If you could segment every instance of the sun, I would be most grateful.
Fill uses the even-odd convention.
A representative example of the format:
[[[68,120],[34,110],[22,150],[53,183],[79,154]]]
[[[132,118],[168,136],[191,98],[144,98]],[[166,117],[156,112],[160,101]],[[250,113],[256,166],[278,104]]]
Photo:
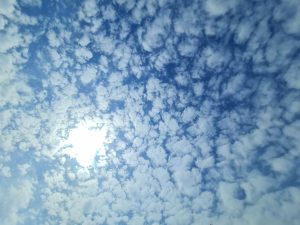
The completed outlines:
[[[105,156],[106,152],[104,146],[105,141],[107,134],[107,130],[105,126],[100,127],[96,126],[92,126],[91,123],[84,122],[80,124],[69,132],[68,138],[66,140],[63,144],[67,147],[64,148],[64,153],[75,159],[81,167],[88,167],[93,165],[96,155]]]

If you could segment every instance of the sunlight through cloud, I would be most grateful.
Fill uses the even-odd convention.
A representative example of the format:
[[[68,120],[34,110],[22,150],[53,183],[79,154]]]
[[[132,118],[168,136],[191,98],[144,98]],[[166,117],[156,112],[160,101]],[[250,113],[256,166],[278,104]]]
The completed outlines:
[[[65,147],[64,152],[71,157],[77,160],[80,165],[84,167],[92,166],[97,155],[101,156],[105,156],[106,152],[104,146],[105,139],[107,134],[107,130],[106,127],[95,127],[91,126],[87,123],[81,123],[75,128],[71,130],[67,139],[64,143],[63,143]]]

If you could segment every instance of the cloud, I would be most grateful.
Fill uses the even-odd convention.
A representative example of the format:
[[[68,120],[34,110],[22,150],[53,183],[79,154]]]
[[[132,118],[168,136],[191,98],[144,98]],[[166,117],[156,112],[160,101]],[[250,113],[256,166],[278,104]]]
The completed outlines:
[[[33,197],[33,184],[28,180],[23,180],[18,183],[14,186],[11,185],[4,187],[1,186],[0,197],[2,203],[1,204],[1,211],[0,216],[4,225],[9,224],[11,225],[23,223],[26,219],[26,215],[22,214],[21,215],[21,211],[27,208],[29,204]]]
[[[274,15],[276,20],[282,23],[282,27],[287,33],[299,36],[299,18],[300,20],[299,6],[295,0],[288,0],[290,1],[285,1],[280,4],[274,11]]]
[[[2,44],[1,45],[0,49],[0,53],[5,53],[10,49],[15,48],[19,46],[23,43],[22,37],[18,34],[18,28],[16,27],[9,27],[6,31],[2,33],[0,40]]]
[[[208,210],[212,208],[214,200],[214,194],[208,191],[203,191],[202,193],[193,200],[193,204],[192,207],[196,212],[200,212],[202,210]]]
[[[227,0],[223,2],[218,0],[209,0],[205,1],[205,10],[210,14],[213,16],[219,16],[223,15],[233,8],[237,5],[238,1],[234,0]]]
[[[298,53],[299,48],[298,7],[295,1],[254,3],[231,0],[223,1],[216,0],[180,2],[164,1],[126,1],[118,0],[113,3],[94,0],[88,0],[81,3],[70,2],[22,1],[1,1],[0,6],[0,42],[0,147],[2,151],[0,158],[0,215],[4,224],[75,224],[246,224],[297,224],[299,217],[298,179],[299,171],[299,102]],[[88,165],[82,165],[79,160],[66,154],[66,148],[63,144],[79,125],[88,121],[95,127],[107,127],[107,133],[102,150],[98,149]],[[86,155],[88,146],[81,146],[79,155]],[[78,135],[78,141],[91,138]]]
[[[243,202],[239,199],[238,198],[237,193],[238,189],[238,185],[235,183],[231,183],[221,182],[220,184],[219,182],[219,187],[218,191],[219,199],[221,203],[222,206],[220,207],[222,211],[224,211],[230,214],[231,215],[240,215],[243,209]]]
[[[159,14],[157,18],[151,24],[147,25],[146,29],[145,30],[141,29],[138,34],[139,36],[139,40],[141,44],[146,51],[151,51],[162,46],[164,42],[164,39],[167,37],[168,31],[170,27],[170,19],[169,14],[171,14],[167,11]]]
[[[166,154],[163,148],[151,148],[147,150],[147,154],[148,156],[154,164],[156,166],[163,166],[166,162]]]
[[[188,107],[182,112],[181,117],[183,122],[185,123],[190,122],[194,119],[196,115],[196,111],[195,109],[191,107]]]
[[[300,81],[298,73],[299,69],[297,64],[292,64],[290,68],[289,68],[284,76],[285,81],[286,81],[288,86],[291,88],[300,89]]]
[[[0,78],[0,84],[8,82],[14,79],[15,77],[16,68],[15,64],[17,60],[16,58],[9,54],[0,54],[1,67],[0,70],[1,75]]]
[[[83,47],[79,48],[78,47],[75,51],[75,55],[77,58],[77,59],[80,63],[84,63],[91,59],[93,57],[93,53],[88,49]]]
[[[87,17],[91,17],[96,16],[97,12],[98,14],[97,2],[94,0],[87,0],[89,1],[84,1],[83,6],[83,10]]]
[[[60,42],[58,38],[57,37],[56,33],[53,31],[49,31],[47,34],[48,41],[51,47],[58,47],[60,44]]]
[[[178,48],[180,55],[184,56],[191,57],[197,52],[199,47],[199,43],[198,39],[193,38],[189,38],[189,39],[181,41],[178,45]]]
[[[79,77],[80,75],[80,79],[83,84],[87,84],[94,80],[96,78],[97,74],[97,68],[93,66],[90,66],[86,67],[82,72],[81,70]]]
[[[13,15],[13,11],[14,13],[16,3],[15,0],[3,0],[5,1],[1,1],[0,6],[0,14],[5,15],[3,16],[12,17]]]
[[[33,93],[32,90],[25,82],[21,81],[17,81],[6,85],[5,87],[3,86],[2,90],[0,92],[3,97],[1,101],[0,99],[0,106],[3,106],[7,104],[14,105],[25,104],[23,103],[29,102],[31,101],[33,97]]]
[[[11,177],[11,172],[10,167],[5,166],[1,165],[0,166],[0,175],[4,177]]]
[[[90,43],[90,39],[88,35],[84,35],[79,41],[79,44],[84,47],[88,45]]]

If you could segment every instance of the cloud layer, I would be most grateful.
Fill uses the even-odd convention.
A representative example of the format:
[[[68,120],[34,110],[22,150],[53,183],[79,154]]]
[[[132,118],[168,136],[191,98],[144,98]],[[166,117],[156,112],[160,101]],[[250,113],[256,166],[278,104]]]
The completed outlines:
[[[0,217],[2,224],[56,224],[113,225],[117,224],[216,225],[298,224],[300,205],[299,175],[300,139],[300,76],[299,72],[300,26],[300,8],[297,0],[271,1],[208,0],[204,1],[159,0],[143,1],[128,0],[102,1],[95,0],[77,1],[3,0],[0,4]],[[98,152],[90,166],[85,167],[67,152],[64,144],[80,124],[90,124],[86,130],[106,127],[102,153]],[[88,151],[82,143],[89,136],[87,130],[84,136],[77,135],[82,149],[81,155]]]

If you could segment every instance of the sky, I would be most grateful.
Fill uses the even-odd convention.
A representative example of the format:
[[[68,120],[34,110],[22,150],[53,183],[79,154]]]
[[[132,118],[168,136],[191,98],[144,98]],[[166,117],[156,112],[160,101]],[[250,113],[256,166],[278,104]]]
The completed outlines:
[[[300,0],[202,0],[63,0],[0,0],[0,220],[2,225],[231,225],[284,225],[298,225],[300,220],[300,13]]]

